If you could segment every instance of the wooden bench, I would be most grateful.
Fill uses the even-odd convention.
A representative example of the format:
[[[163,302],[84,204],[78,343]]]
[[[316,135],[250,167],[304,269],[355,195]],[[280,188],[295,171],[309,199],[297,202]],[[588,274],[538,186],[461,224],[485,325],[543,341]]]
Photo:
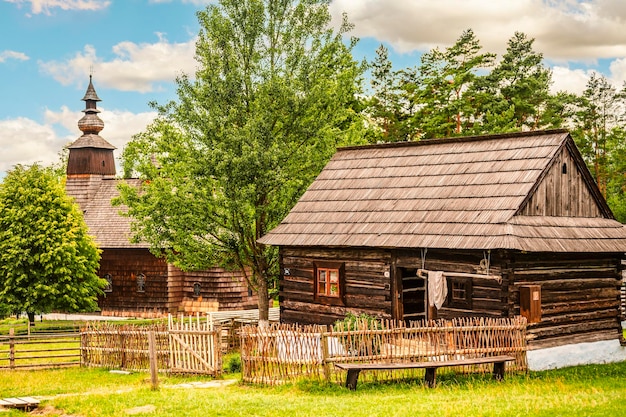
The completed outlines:
[[[352,390],[356,389],[358,378],[361,371],[368,370],[386,370],[409,369],[425,369],[425,382],[428,387],[434,387],[436,384],[436,369],[442,367],[448,367],[474,365],[494,363],[493,376],[496,380],[504,380],[505,364],[508,361],[515,361],[515,357],[506,355],[497,356],[465,359],[440,361],[416,362],[390,363],[334,363],[335,367],[343,370],[347,370],[347,377],[345,386]]]

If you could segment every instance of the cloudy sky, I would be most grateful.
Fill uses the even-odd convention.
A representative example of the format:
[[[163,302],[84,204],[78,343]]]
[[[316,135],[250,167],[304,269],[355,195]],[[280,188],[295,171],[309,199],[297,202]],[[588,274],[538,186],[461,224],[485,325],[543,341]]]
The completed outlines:
[[[194,43],[198,28],[195,12],[208,4],[210,0],[0,0],[0,175],[16,164],[51,163],[56,161],[62,148],[80,136],[77,126],[84,105],[82,99],[92,71],[105,127],[100,135],[119,148],[117,155],[132,135],[141,131],[154,116],[148,104],[151,100],[161,103],[176,98],[174,78],[181,73],[194,74]],[[390,50],[390,57],[396,69],[418,65],[420,53],[436,46],[445,47],[454,42],[465,29],[472,28],[486,51],[502,54],[515,31],[520,31],[535,39],[535,50],[544,54],[545,64],[553,68],[554,89],[581,93],[591,71],[601,72],[619,87],[626,78],[626,0],[332,0],[331,11],[338,22],[343,11],[356,26],[352,34],[361,39],[356,51],[357,58],[372,58],[377,47],[383,42]]]

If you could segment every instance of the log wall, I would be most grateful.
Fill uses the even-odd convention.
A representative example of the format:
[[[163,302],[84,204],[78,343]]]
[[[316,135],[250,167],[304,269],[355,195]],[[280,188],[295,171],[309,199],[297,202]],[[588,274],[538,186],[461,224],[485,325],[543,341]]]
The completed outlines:
[[[424,269],[428,270],[481,275],[486,275],[487,270],[480,265],[482,260],[484,266],[487,260],[490,262],[488,275],[501,277],[501,281],[492,278],[472,277],[471,307],[462,308],[451,306],[447,301],[437,313],[435,318],[431,315],[430,319],[439,318],[449,319],[459,317],[481,316],[486,317],[508,317],[508,312],[506,308],[506,290],[508,286],[508,271],[502,268],[502,257],[500,252],[465,251],[437,250],[431,249],[426,252],[424,259]],[[399,251],[396,263],[398,267],[422,268],[422,260],[420,251]]]
[[[104,277],[106,273],[112,276],[113,286],[112,291],[99,298],[99,305],[104,315],[125,316],[141,316],[145,317],[156,316],[168,313],[168,269],[165,261],[154,256],[146,249],[105,249],[102,253],[100,264],[99,276]],[[137,289],[137,277],[140,273],[145,276],[145,291],[140,293]]]
[[[383,318],[391,318],[390,277],[385,275],[385,271],[389,271],[391,260],[391,254],[385,250],[355,249],[313,249],[281,248],[281,275],[280,290],[281,322],[290,323],[319,324],[330,324],[339,319],[343,319],[348,311],[358,314],[365,313]],[[318,261],[344,262],[345,268],[345,305],[327,305],[314,300],[314,263]],[[283,273],[288,269],[288,274]]]
[[[532,284],[541,285],[541,305],[542,313],[541,322],[528,325],[529,348],[549,347],[558,345],[614,339],[619,337],[621,326],[619,320],[619,305],[621,277],[619,254],[530,254],[514,253],[511,259],[513,278],[510,283],[508,308],[510,316],[520,314],[519,289],[521,285]]]
[[[580,254],[524,253],[513,251],[492,251],[489,257],[490,262],[489,277],[481,277],[487,272],[483,269],[487,253],[482,251],[463,251],[429,250],[424,260],[423,269],[457,273],[472,274],[472,287],[471,306],[462,308],[451,306],[448,300],[433,318],[448,319],[473,316],[490,317],[514,317],[520,314],[520,287],[524,285],[539,285],[541,289],[541,322],[528,325],[529,348],[538,348],[577,343],[616,339],[621,333],[620,314],[621,254]],[[378,317],[395,319],[402,317],[402,301],[394,302],[394,293],[398,284],[394,283],[396,271],[423,268],[420,251],[392,251],[365,249],[305,249],[281,248],[282,271],[288,270],[288,275],[282,275],[280,291],[281,321],[288,323],[317,324],[328,324],[345,317],[346,312],[365,313]],[[346,279],[345,292],[345,305],[326,305],[314,299],[314,265],[316,261],[344,262]]]

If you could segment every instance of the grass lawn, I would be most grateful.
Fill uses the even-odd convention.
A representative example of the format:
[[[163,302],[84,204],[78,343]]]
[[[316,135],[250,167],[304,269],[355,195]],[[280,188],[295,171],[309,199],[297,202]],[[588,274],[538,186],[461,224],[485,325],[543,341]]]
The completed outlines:
[[[621,416],[626,408],[626,363],[606,365],[577,367],[510,377],[502,382],[494,382],[487,376],[440,375],[436,389],[425,388],[421,381],[408,381],[382,384],[360,383],[357,391],[350,391],[338,385],[307,381],[282,387],[258,387],[239,384],[208,388],[179,387],[183,383],[211,380],[203,377],[160,377],[160,387],[157,391],[150,390],[149,375],[142,373],[126,375],[113,374],[103,369],[67,368],[61,370],[0,372],[0,398],[16,396],[38,396],[43,400],[37,415],[90,416],[149,415],[168,416],[350,416],[518,416]],[[22,416],[27,414],[16,411],[0,413],[3,416]]]

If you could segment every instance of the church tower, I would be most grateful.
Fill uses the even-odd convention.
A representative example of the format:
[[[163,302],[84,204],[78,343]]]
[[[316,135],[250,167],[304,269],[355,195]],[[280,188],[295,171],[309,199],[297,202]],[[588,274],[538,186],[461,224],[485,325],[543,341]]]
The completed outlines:
[[[73,196],[82,208],[98,189],[102,180],[106,178],[113,178],[116,173],[114,158],[114,151],[115,147],[98,135],[104,127],[104,123],[98,116],[97,102],[100,101],[92,82],[91,74],[90,79],[86,93],[82,100],[87,104],[83,111],[85,115],[78,121],[78,127],[84,134],[68,146],[69,154],[66,172],[67,176],[66,189],[69,195]]]

